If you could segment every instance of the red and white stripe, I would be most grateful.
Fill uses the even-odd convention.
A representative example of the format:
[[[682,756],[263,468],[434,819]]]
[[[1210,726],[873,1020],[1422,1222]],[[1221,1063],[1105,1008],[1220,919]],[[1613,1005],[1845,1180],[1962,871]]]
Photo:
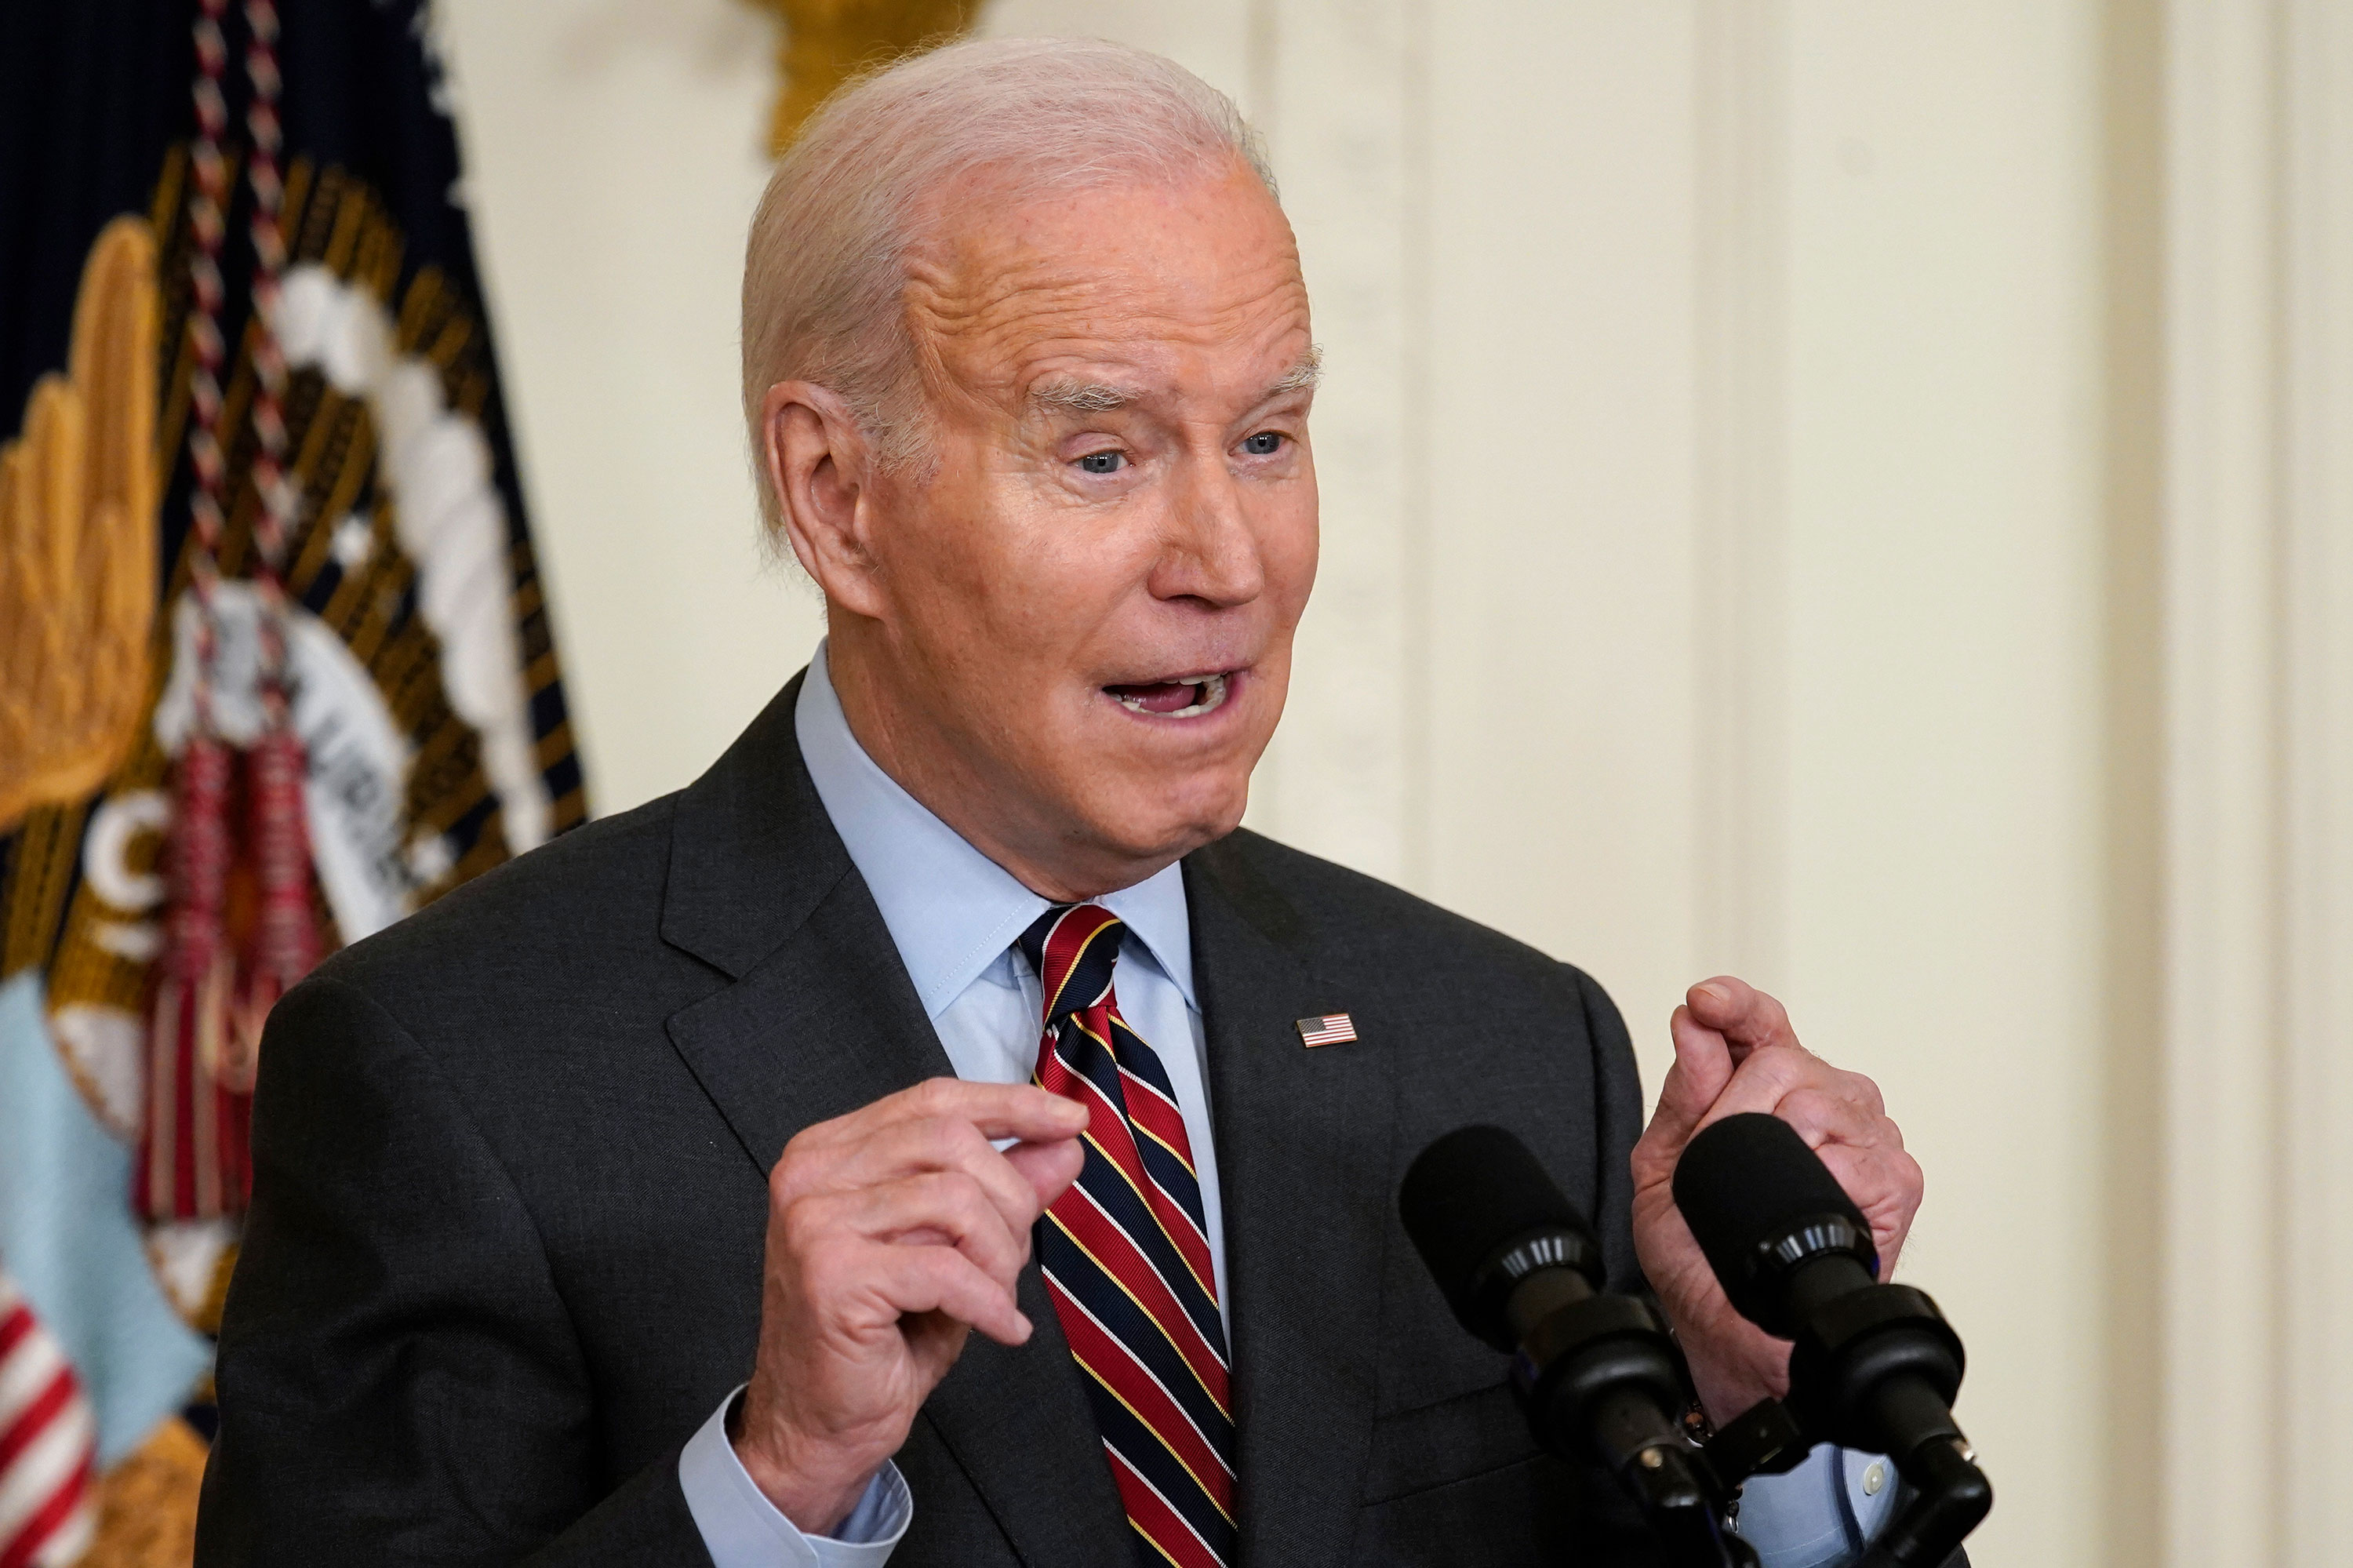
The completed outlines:
[[[1134,1102],[1124,1107],[1108,1100],[1099,1086],[1063,1055],[1060,1024],[1048,1037],[1051,1048],[1042,1051],[1037,1081],[1048,1090],[1090,1106],[1090,1123],[1085,1135],[1155,1215],[1207,1296],[1215,1300],[1213,1265],[1204,1230],[1145,1168],[1135,1141],[1134,1126],[1129,1119]],[[1103,1046],[1107,1058],[1113,1054],[1103,1033],[1089,1027],[1089,1014],[1081,1013],[1069,1022]],[[1180,1118],[1171,1150],[1189,1171],[1192,1168]],[[1146,1128],[1167,1145],[1167,1135]],[[1097,1018],[1107,1032],[1108,1019]],[[1123,1084],[1131,1077],[1122,1069]]]
[[[94,1533],[95,1419],[77,1378],[56,1340],[40,1326],[7,1276],[0,1273],[0,1568],[65,1568],[87,1552]]]
[[[1357,1038],[1350,1015],[1344,1013],[1298,1019],[1295,1025],[1305,1046],[1313,1047],[1334,1044],[1354,1043]]]

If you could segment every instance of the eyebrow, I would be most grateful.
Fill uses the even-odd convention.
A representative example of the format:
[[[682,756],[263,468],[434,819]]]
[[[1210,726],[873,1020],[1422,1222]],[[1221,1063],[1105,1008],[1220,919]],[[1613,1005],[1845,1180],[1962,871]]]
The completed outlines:
[[[1103,382],[1055,377],[1032,387],[1025,398],[1031,407],[1044,411],[1074,414],[1110,412],[1126,407],[1145,396],[1144,389]],[[1323,354],[1320,346],[1313,346],[1265,391],[1261,402],[1315,386],[1320,382]]]
[[[1031,387],[1027,399],[1033,408],[1068,413],[1091,413],[1108,412],[1124,407],[1144,396],[1139,389],[1102,383],[1057,378]]]
[[[1299,360],[1267,390],[1267,398],[1316,387],[1320,382],[1323,359],[1323,351],[1320,345],[1311,345]]]

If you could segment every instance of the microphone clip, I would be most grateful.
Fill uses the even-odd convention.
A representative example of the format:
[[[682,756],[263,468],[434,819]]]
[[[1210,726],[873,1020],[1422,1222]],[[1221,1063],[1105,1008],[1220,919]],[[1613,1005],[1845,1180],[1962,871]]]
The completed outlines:
[[[1788,1473],[1804,1461],[1813,1446],[1795,1414],[1779,1400],[1767,1397],[1716,1430],[1700,1444],[1701,1453],[1723,1490],[1728,1494],[1757,1475]]]

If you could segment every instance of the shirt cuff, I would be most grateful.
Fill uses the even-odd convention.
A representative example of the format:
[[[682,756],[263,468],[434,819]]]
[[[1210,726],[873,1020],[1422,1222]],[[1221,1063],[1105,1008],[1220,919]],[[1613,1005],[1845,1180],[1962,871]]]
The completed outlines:
[[[806,1535],[773,1505],[746,1473],[727,1436],[727,1414],[743,1390],[739,1387],[729,1395],[686,1445],[679,1459],[679,1478],[691,1516],[716,1568],[881,1568],[909,1527],[913,1515],[912,1495],[895,1464],[888,1463],[876,1474],[836,1536]]]
[[[1742,1488],[1736,1533],[1757,1551],[1762,1568],[1830,1568],[1853,1560],[1875,1538],[1894,1510],[1898,1487],[1893,1466],[1882,1457],[1825,1445],[1817,1446],[1800,1465],[1784,1475],[1754,1477]]]

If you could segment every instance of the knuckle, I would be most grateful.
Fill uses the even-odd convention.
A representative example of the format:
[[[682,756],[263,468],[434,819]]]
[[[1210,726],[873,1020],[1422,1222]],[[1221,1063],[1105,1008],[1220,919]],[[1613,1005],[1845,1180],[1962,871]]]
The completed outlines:
[[[992,1154],[988,1140],[968,1118],[960,1116],[942,1119],[940,1135],[944,1152],[957,1163],[968,1162],[976,1157]]]
[[[917,1086],[909,1092],[911,1105],[928,1118],[941,1118],[949,1115],[958,1104],[964,1087],[957,1079],[935,1076]]]
[[[779,1233],[787,1247],[805,1255],[818,1249],[830,1227],[826,1205],[813,1196],[798,1196],[784,1202],[778,1206],[776,1214]]]
[[[1835,1112],[1838,1103],[1835,1098],[1815,1085],[1800,1083],[1785,1093],[1780,1106],[1786,1115],[1793,1117],[1800,1116],[1818,1120]]]
[[[1883,1114],[1884,1103],[1882,1090],[1874,1079],[1868,1075],[1859,1072],[1847,1070],[1839,1072],[1838,1079],[1847,1097],[1868,1107],[1875,1114]]]
[[[971,1265],[950,1248],[929,1247],[916,1250],[913,1266],[936,1291],[944,1295],[955,1291],[967,1281]]]
[[[953,1170],[942,1173],[944,1193],[954,1210],[967,1219],[978,1219],[995,1210],[979,1181],[969,1172],[962,1170]]]
[[[925,1158],[941,1164],[954,1163],[965,1146],[961,1134],[971,1130],[970,1124],[958,1118],[939,1115],[925,1118],[917,1127],[918,1143]]]
[[[805,1169],[810,1162],[804,1141],[805,1133],[789,1141],[769,1171],[768,1189],[773,1202],[782,1203],[802,1187]]]
[[[964,1221],[969,1218],[971,1211],[969,1198],[971,1184],[969,1178],[953,1169],[927,1172],[921,1180],[921,1200],[926,1208],[951,1221]]]

